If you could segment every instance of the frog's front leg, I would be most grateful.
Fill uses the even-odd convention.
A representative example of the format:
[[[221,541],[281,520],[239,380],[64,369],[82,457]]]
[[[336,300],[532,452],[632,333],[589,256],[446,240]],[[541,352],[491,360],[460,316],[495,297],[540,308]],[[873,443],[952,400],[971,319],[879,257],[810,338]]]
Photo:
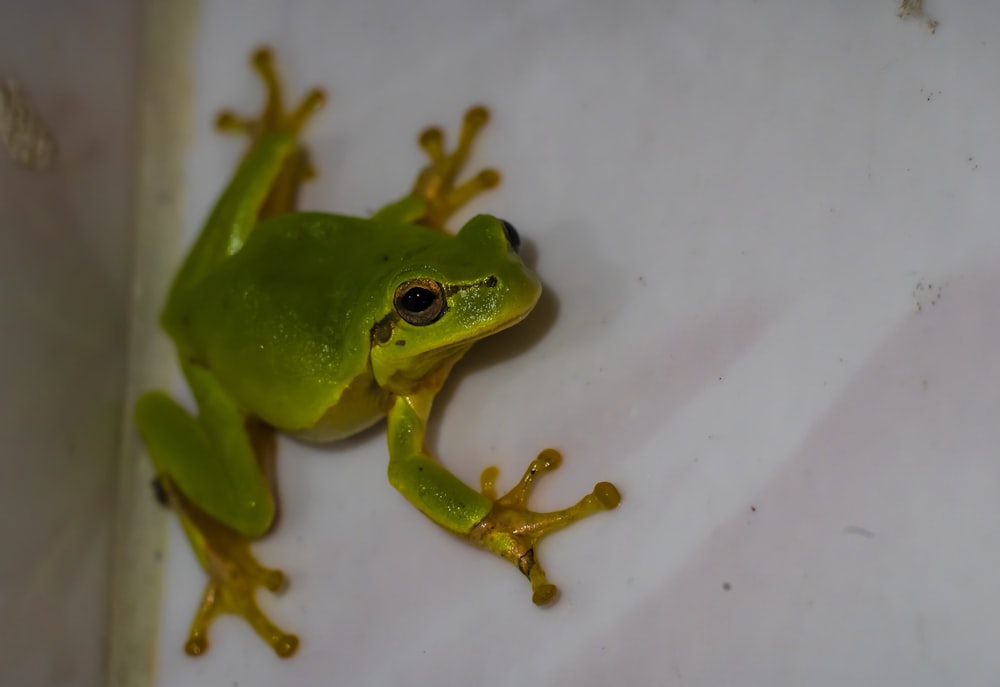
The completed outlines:
[[[543,605],[555,600],[557,588],[549,583],[535,553],[536,544],[543,538],[593,513],[616,508],[620,501],[620,495],[616,487],[608,481],[595,484],[594,490],[572,506],[562,510],[538,514],[528,509],[526,504],[535,480],[540,474],[554,470],[562,463],[561,453],[550,448],[542,451],[529,465],[519,483],[501,498],[497,498],[494,486],[499,470],[492,466],[485,469],[481,477],[482,493],[494,501],[494,509],[469,534],[470,540],[513,563],[531,581],[534,604]]]
[[[497,187],[501,180],[500,172],[490,168],[481,170],[464,183],[456,184],[458,176],[466,164],[476,136],[489,120],[490,114],[486,107],[477,104],[466,112],[456,146],[450,153],[446,152],[443,130],[438,126],[427,127],[418,137],[419,144],[429,158],[429,162],[418,174],[410,194],[378,211],[371,219],[422,225],[446,232],[445,224],[452,214],[479,193]]]
[[[482,473],[480,493],[467,486],[431,457],[424,446],[424,435],[431,399],[423,395],[395,397],[388,415],[390,461],[388,470],[390,483],[421,511],[439,525],[513,563],[531,581],[534,604],[545,605],[555,600],[558,589],[548,581],[537,554],[537,546],[544,537],[596,512],[613,509],[621,502],[618,490],[609,482],[598,483],[593,491],[571,507],[558,511],[543,513],[531,511],[525,505],[537,475],[556,469],[562,460],[560,454],[553,449],[545,449],[532,461],[520,482],[503,497],[497,498],[494,486],[498,471],[495,467],[488,468]]]

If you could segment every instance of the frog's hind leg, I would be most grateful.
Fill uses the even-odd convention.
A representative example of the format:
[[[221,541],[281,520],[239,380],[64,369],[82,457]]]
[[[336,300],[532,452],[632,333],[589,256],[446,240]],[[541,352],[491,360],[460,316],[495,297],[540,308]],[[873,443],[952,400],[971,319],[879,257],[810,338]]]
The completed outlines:
[[[217,127],[224,131],[240,131],[248,133],[256,140],[269,133],[282,130],[300,131],[313,112],[325,102],[325,93],[320,89],[311,89],[293,110],[286,110],[284,103],[283,88],[275,66],[273,51],[268,47],[260,47],[251,54],[251,62],[253,69],[264,84],[266,94],[264,106],[260,114],[254,117],[243,117],[229,110],[223,110],[217,117]]]
[[[296,138],[310,118],[326,101],[326,94],[321,89],[312,89],[290,111],[284,104],[283,87],[275,66],[273,53],[267,46],[254,51],[251,60],[253,68],[263,83],[266,94],[264,106],[259,115],[249,117],[239,115],[230,110],[224,110],[217,115],[216,126],[220,131],[246,134],[252,140],[248,158],[256,147],[273,134],[289,134]],[[258,212],[258,220],[293,211],[297,208],[298,191],[302,183],[316,175],[306,147],[300,144],[289,153],[279,172],[272,181],[270,192]]]
[[[294,654],[300,641],[297,636],[285,632],[275,625],[259,607],[255,599],[255,589],[262,586],[272,592],[279,592],[286,584],[286,578],[281,570],[262,567],[249,550],[249,541],[238,533],[222,525],[189,503],[168,479],[163,484],[170,504],[178,514],[188,538],[195,546],[203,566],[210,574],[190,628],[189,635],[184,647],[187,654],[194,656],[201,656],[208,648],[208,628],[217,615],[231,613],[243,617],[260,637],[271,646],[279,656],[285,658]]]
[[[300,184],[314,174],[307,151],[298,138],[309,117],[326,101],[322,90],[315,89],[307,93],[295,108],[286,111],[283,102],[280,81],[274,67],[273,54],[264,47],[253,54],[253,67],[264,83],[267,93],[262,113],[255,118],[244,118],[227,111],[219,115],[219,128],[225,131],[242,131],[250,137],[251,145],[233,177],[219,198],[175,279],[164,314],[164,323],[171,323],[181,314],[174,311],[175,306],[188,302],[189,289],[195,288],[202,278],[213,273],[218,265],[241,249],[254,226],[262,219],[295,210]]]
[[[418,224],[446,232],[445,224],[452,214],[477,195],[499,185],[502,177],[497,170],[490,168],[480,170],[469,180],[456,185],[457,179],[468,159],[473,143],[479,132],[489,120],[490,114],[486,107],[477,104],[466,112],[456,146],[450,153],[446,152],[443,130],[439,127],[433,126],[422,131],[418,138],[419,144],[431,161],[419,172],[410,194],[379,211],[373,218]]]
[[[209,624],[220,613],[241,615],[280,657],[291,656],[298,648],[298,638],[279,629],[259,608],[254,597],[258,586],[277,592],[286,583],[282,571],[261,566],[250,551],[250,542],[268,531],[274,522],[276,509],[271,472],[274,449],[272,428],[245,417],[222,392],[209,372],[190,364],[183,367],[198,404],[199,416],[193,416],[164,393],[152,392],[143,396],[137,405],[136,420],[155,467],[163,493],[183,525],[186,534],[208,578],[185,648],[190,655],[200,655],[207,649]]]

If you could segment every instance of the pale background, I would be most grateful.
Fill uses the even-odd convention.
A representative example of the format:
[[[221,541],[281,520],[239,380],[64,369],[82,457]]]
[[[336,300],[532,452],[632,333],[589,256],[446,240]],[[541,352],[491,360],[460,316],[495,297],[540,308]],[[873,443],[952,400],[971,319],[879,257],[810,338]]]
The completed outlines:
[[[6,0],[0,4],[0,78],[14,78],[24,86],[59,143],[58,159],[48,171],[31,171],[14,165],[0,149],[0,541],[0,684],[13,687],[105,685],[108,641],[113,510],[126,358],[125,339],[133,224],[139,6],[124,0]]]
[[[441,533],[386,484],[383,431],[322,451],[282,442],[279,463],[283,516],[279,530],[255,550],[292,579],[284,597],[260,599],[278,623],[302,635],[302,648],[292,661],[277,660],[240,620],[216,622],[210,654],[192,661],[180,651],[204,579],[173,521],[161,543],[154,509],[148,536],[127,538],[130,567],[166,562],[159,631],[132,632],[112,667],[148,651],[157,685],[385,684],[986,685],[1000,672],[1000,602],[994,580],[1000,553],[998,374],[1000,267],[999,201],[1000,7],[989,1],[929,5],[940,26],[933,36],[919,19],[898,20],[894,2],[568,2],[260,2],[205,0],[185,24],[147,22],[146,53],[172,56],[181,79],[143,70],[139,92],[162,94],[161,107],[143,109],[141,198],[152,198],[149,179],[178,160],[177,225],[139,236],[130,394],[164,379],[172,364],[152,325],[166,279],[242,152],[239,142],[218,137],[209,124],[221,105],[253,111],[261,95],[245,58],[260,41],[275,45],[291,93],[323,84],[332,100],[307,135],[321,173],[302,199],[305,207],[364,215],[405,190],[422,161],[413,137],[429,121],[454,129],[469,103],[487,102],[496,116],[474,159],[505,171],[505,185],[468,209],[499,214],[517,225],[549,293],[530,321],[473,349],[439,402],[432,439],[441,460],[471,484],[485,465],[497,463],[506,487],[540,448],[554,444],[566,455],[563,468],[543,481],[533,505],[558,508],[607,478],[622,489],[623,506],[545,541],[540,555],[563,598],[548,611],[533,608],[527,583],[510,567]],[[160,609],[156,575],[138,585],[119,569],[118,627],[128,627],[130,603]],[[146,464],[132,434],[125,431],[125,469]],[[184,123],[180,132],[155,126],[159,117]],[[97,475],[68,458],[80,481]],[[148,490],[122,490],[148,505]]]

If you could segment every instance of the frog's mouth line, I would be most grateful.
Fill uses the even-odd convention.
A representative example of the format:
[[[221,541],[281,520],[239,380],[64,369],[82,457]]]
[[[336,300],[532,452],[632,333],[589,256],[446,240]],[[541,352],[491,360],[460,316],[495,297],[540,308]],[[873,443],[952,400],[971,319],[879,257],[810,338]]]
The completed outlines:
[[[537,297],[535,303],[508,319],[497,323],[490,327],[478,330],[476,333],[440,347],[436,350],[444,352],[468,346],[480,339],[485,338],[515,325],[524,319],[533,310],[537,301]],[[371,328],[371,340],[373,345],[384,345],[391,339],[398,323],[401,318],[397,312],[392,311]],[[443,288],[446,300],[442,317],[450,310],[447,299],[463,291],[476,287],[495,288],[500,282],[494,274],[485,278],[471,282],[450,285]],[[405,346],[406,342],[403,338],[394,343],[398,346]]]
[[[517,324],[526,318],[534,310],[535,302],[531,306],[517,313],[509,319],[497,324],[493,327],[483,330],[481,334],[474,338],[479,339],[500,332]]]
[[[397,324],[401,318],[397,310],[391,310],[383,319],[373,325],[370,331],[372,345],[384,345],[391,339]],[[449,309],[448,299],[456,294],[468,289],[479,286],[493,288],[497,286],[498,280],[494,274],[477,281],[451,285],[447,287],[440,286],[444,299],[444,304],[439,316],[434,319],[435,322],[445,315]],[[405,346],[405,340],[398,340],[395,345]]]
[[[475,334],[461,338],[446,344],[437,346],[431,352],[425,352],[419,355],[432,355],[436,358],[441,358],[445,359],[457,354],[462,355],[477,342],[514,326],[527,317],[533,308],[518,313],[511,318],[498,323],[491,327],[476,330]],[[405,340],[399,340],[394,343],[399,346],[405,346]]]
[[[527,308],[511,317],[490,327],[478,330],[475,335],[461,339],[453,344],[456,347],[468,345],[470,341],[476,341],[487,337],[511,327],[523,320],[534,308],[537,303],[538,297],[535,301]],[[456,284],[445,288],[446,298],[474,287],[495,288],[499,282],[495,274],[483,279],[463,284]],[[448,307],[446,302],[446,312]]]
[[[466,347],[471,345],[475,342],[493,335],[514,326],[522,321],[533,311],[538,300],[537,296],[535,300],[529,307],[513,314],[510,318],[496,323],[492,326],[477,330],[474,335],[469,336],[442,347],[442,350],[446,349]]]

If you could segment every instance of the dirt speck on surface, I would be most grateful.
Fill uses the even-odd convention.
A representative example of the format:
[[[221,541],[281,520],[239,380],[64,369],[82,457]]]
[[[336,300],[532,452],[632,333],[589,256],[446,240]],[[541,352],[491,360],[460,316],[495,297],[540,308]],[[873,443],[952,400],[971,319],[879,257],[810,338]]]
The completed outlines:
[[[914,288],[912,294],[916,307],[917,313],[922,312],[926,306],[935,306],[942,300],[943,296],[944,284],[920,281]]]
[[[938,21],[927,15],[924,9],[924,5],[923,0],[899,0],[899,4],[896,11],[897,16],[901,18],[906,18],[910,17],[918,19],[923,19],[927,28],[931,34],[934,34],[939,25]]]

